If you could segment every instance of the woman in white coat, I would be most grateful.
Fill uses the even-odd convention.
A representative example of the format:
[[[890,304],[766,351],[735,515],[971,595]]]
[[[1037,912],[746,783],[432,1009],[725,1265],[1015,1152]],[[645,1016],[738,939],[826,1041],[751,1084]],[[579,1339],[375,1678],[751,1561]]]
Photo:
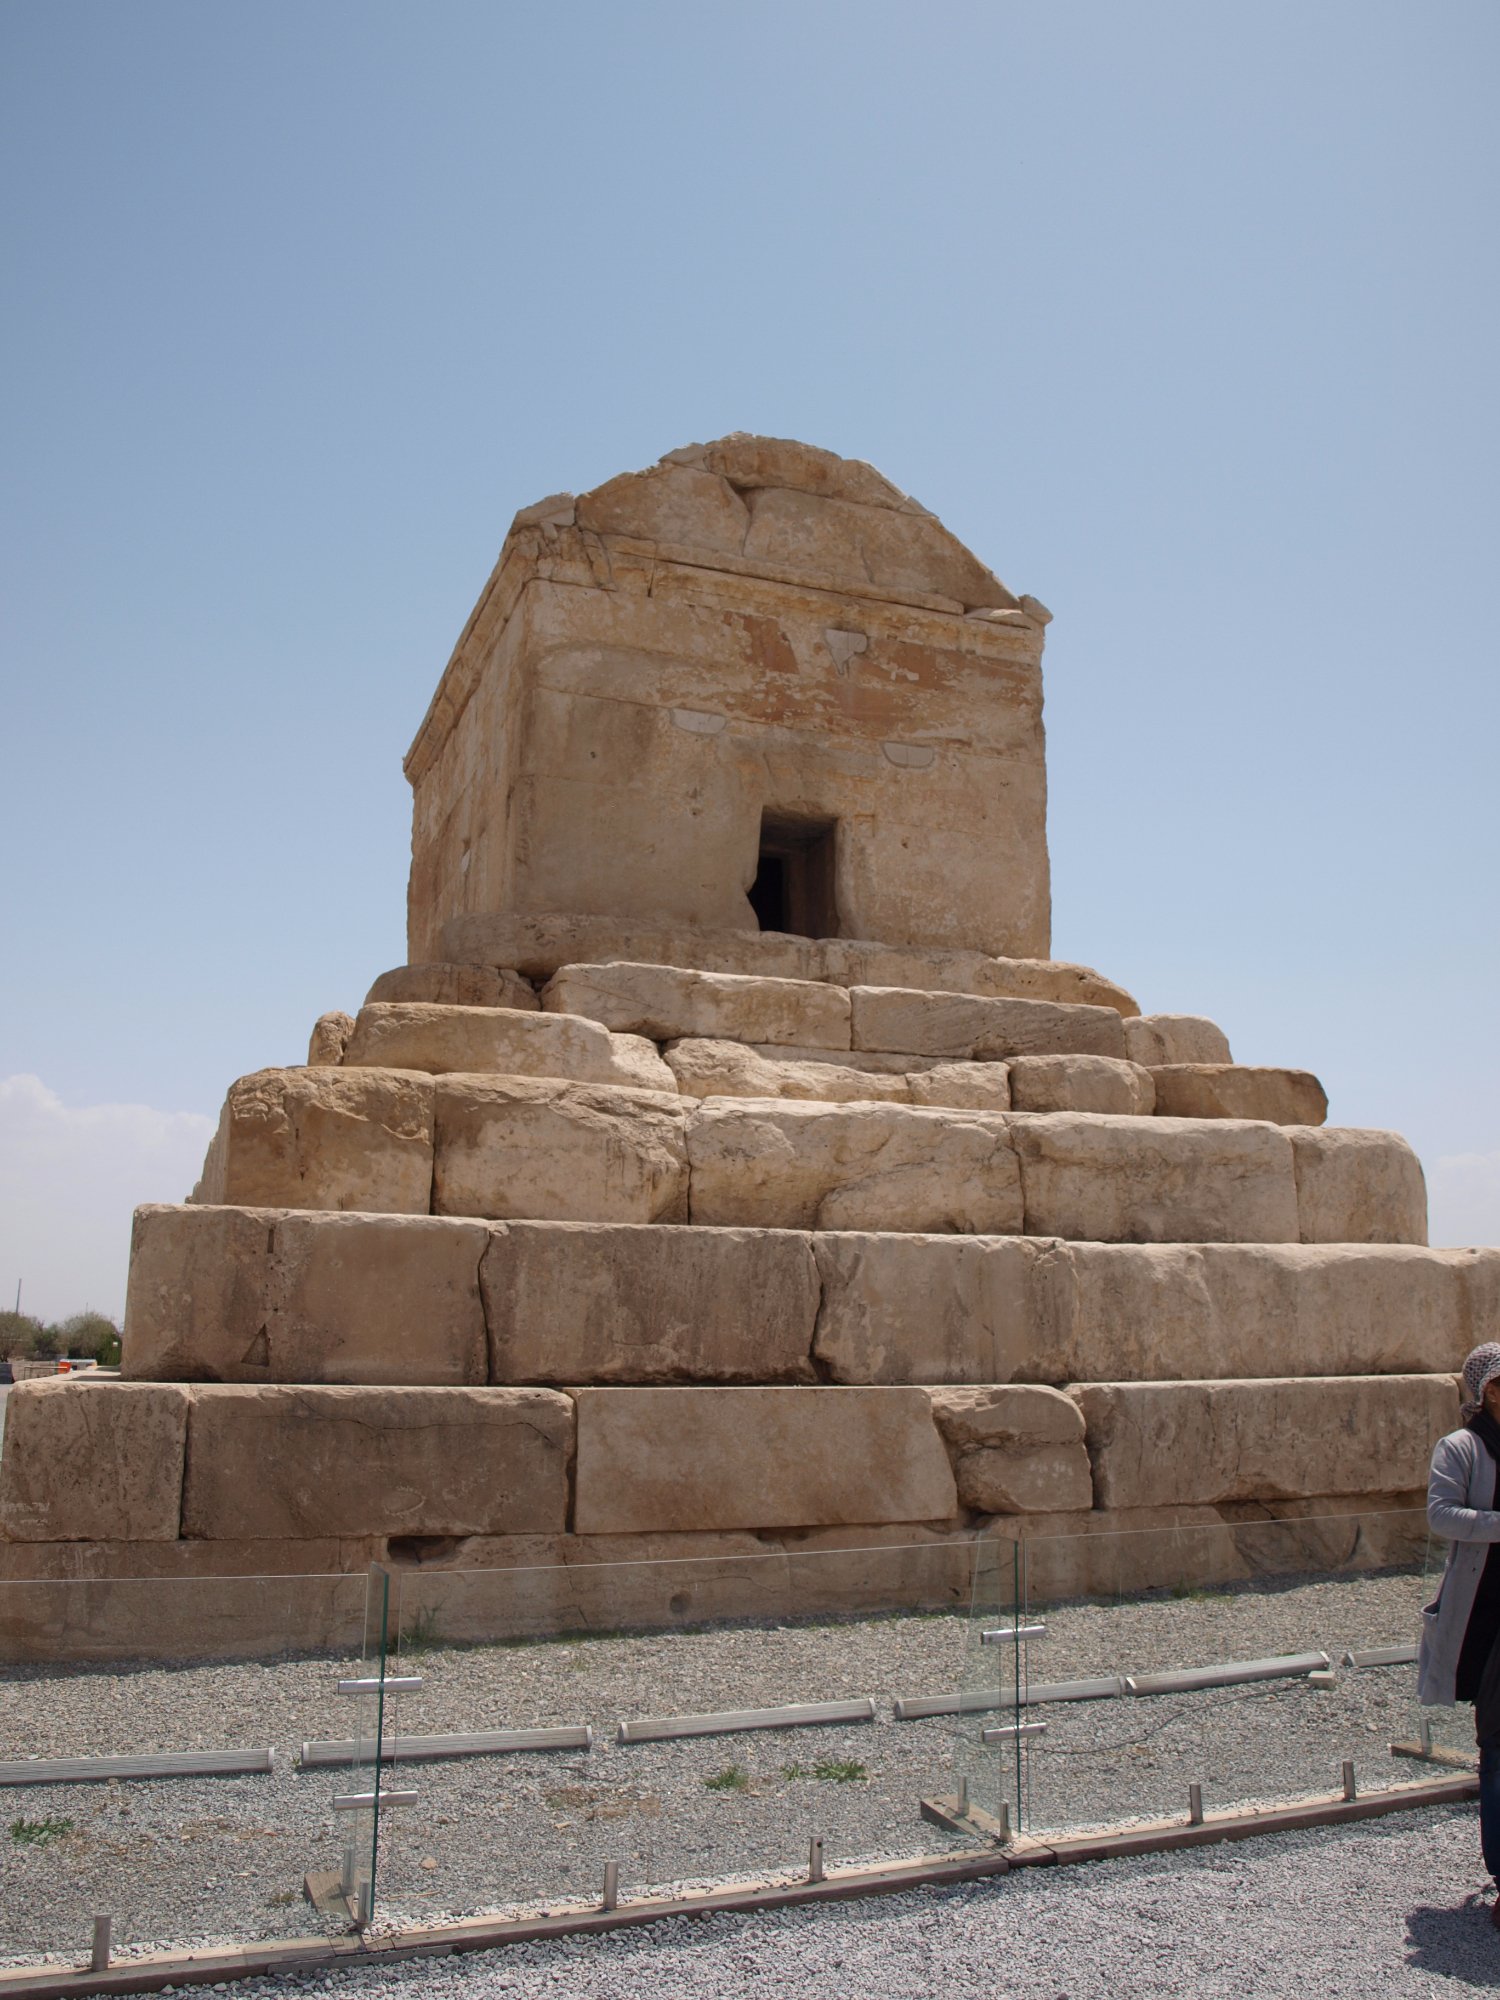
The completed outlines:
[[[1474,1702],[1479,1759],[1481,1845],[1485,1867],[1500,1885],[1500,1646],[1500,1513],[1496,1507],[1500,1446],[1500,1342],[1478,1346],[1463,1364],[1462,1427],[1439,1440],[1432,1457],[1427,1510],[1431,1531],[1451,1544],[1437,1599],[1424,1610],[1419,1669],[1419,1699],[1424,1706]],[[1500,1927],[1499,1901],[1491,1909],[1492,1920]]]

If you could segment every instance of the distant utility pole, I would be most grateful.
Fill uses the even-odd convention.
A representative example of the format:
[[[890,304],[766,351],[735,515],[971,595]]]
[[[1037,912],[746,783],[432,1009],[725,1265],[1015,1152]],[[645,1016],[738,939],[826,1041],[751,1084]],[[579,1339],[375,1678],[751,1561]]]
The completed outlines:
[[[19,1317],[20,1311],[20,1306],[22,1285],[22,1281],[18,1278],[15,1312]]]

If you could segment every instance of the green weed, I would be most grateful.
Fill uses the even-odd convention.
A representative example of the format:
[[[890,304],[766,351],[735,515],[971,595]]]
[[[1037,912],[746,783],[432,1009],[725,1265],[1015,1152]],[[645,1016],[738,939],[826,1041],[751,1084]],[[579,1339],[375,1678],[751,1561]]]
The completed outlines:
[[[748,1772],[742,1767],[736,1764],[731,1764],[714,1774],[707,1776],[703,1781],[706,1788],[718,1791],[744,1792],[749,1789],[750,1780]]]
[[[841,1783],[864,1781],[868,1778],[867,1768],[860,1761],[825,1758],[815,1762],[812,1768],[812,1775],[815,1779]]]
[[[18,1818],[10,1824],[10,1838],[17,1844],[44,1847],[64,1838],[74,1830],[74,1823],[72,1819],[50,1817],[37,1820]]]

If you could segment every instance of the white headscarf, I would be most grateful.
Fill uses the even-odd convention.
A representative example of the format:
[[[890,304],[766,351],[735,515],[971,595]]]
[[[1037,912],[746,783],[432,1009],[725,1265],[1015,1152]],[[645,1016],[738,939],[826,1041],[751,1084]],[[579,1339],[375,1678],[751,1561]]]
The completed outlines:
[[[1500,1378],[1500,1343],[1490,1342],[1476,1347],[1469,1355],[1463,1365],[1462,1376],[1466,1396],[1461,1405],[1461,1413],[1466,1423],[1472,1419],[1482,1407],[1485,1388],[1490,1381]]]

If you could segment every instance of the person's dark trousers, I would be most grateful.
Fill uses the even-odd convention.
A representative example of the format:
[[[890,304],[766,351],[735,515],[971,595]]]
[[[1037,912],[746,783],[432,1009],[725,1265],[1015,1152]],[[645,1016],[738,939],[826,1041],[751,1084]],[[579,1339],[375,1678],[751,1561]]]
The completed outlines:
[[[1500,1746],[1481,1747],[1479,1755],[1479,1798],[1481,1847],[1485,1868],[1500,1885]]]

